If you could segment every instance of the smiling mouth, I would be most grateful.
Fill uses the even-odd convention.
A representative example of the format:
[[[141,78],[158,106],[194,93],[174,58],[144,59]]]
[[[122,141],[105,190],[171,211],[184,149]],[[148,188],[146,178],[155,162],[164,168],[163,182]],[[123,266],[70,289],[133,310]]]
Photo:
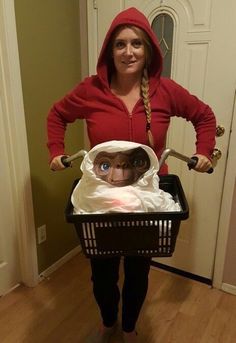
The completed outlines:
[[[137,61],[133,61],[125,62],[127,61],[122,61],[123,64],[128,65],[132,65]]]

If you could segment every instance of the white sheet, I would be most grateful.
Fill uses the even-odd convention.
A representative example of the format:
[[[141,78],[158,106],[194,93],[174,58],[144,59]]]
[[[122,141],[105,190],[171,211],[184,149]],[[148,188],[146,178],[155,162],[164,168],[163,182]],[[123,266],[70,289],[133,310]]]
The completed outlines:
[[[74,207],[74,213],[96,213],[119,212],[153,212],[180,211],[180,206],[175,202],[170,194],[159,189],[159,178],[157,174],[159,167],[158,160],[153,150],[148,146],[136,143],[125,141],[110,141],[96,146],[87,153],[81,165],[82,177],[72,193],[71,200]],[[121,187],[115,187],[97,177],[93,170],[93,163],[95,158],[98,153],[104,151],[112,153],[122,151],[134,149],[139,147],[143,148],[147,153],[150,159],[150,168],[137,182],[132,185]]]

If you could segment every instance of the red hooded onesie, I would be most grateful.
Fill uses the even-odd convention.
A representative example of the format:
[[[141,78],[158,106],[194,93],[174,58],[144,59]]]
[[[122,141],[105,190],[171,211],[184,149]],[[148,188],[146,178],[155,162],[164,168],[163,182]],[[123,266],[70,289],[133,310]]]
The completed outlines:
[[[191,94],[185,89],[170,79],[161,77],[162,65],[162,57],[157,39],[146,17],[135,8],[130,8],[118,14],[113,21],[106,35],[99,57],[97,65],[97,74],[86,78],[61,100],[54,104],[48,115],[48,145],[51,159],[56,156],[64,154],[64,136],[67,123],[71,123],[78,119],[85,119],[91,146],[111,140],[126,140],[148,145],[146,129],[146,117],[142,98],[140,98],[134,107],[132,113],[129,113],[124,103],[110,91],[110,84],[111,58],[108,53],[108,46],[112,33],[119,25],[128,24],[137,26],[145,31],[150,38],[153,48],[152,60],[149,70],[149,82],[151,109],[152,113],[151,122],[151,129],[155,142],[154,150],[159,159],[165,146],[166,136],[171,117],[178,116],[192,122],[197,134],[196,153],[210,157],[214,147],[216,126],[215,117],[210,107]],[[164,173],[168,171],[164,165],[160,173]]]

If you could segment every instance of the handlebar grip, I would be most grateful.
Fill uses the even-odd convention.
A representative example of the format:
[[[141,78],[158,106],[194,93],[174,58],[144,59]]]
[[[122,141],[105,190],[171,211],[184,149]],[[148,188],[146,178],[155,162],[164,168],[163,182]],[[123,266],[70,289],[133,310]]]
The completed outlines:
[[[66,167],[64,168],[67,168],[71,166],[71,162],[67,162],[66,159],[67,161],[68,156],[64,155],[66,156],[62,156],[61,159],[62,164]]]
[[[191,161],[187,163],[189,170],[194,169],[198,162],[198,157],[194,156],[192,157],[191,157],[190,161],[191,159]]]
[[[209,174],[213,173],[214,170],[211,166],[211,168],[207,170],[208,175]]]
[[[188,165],[189,170],[194,169],[198,162],[198,158],[197,156],[193,156],[192,158],[191,156],[191,160],[192,161],[188,162],[187,166]],[[214,169],[211,167],[210,169],[205,172],[209,174],[213,173]]]

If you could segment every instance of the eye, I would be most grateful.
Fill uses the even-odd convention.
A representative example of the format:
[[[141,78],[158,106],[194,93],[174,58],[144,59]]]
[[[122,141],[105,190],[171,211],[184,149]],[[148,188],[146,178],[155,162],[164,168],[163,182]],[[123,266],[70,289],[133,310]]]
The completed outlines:
[[[146,167],[147,165],[147,161],[146,159],[136,158],[135,160],[134,158],[133,165],[135,168],[139,168]]]
[[[100,170],[103,172],[107,172],[110,168],[110,163],[106,162],[104,162],[100,164]]]
[[[138,48],[142,46],[143,44],[141,40],[140,39],[136,39],[132,41],[132,43],[133,47]]]
[[[116,41],[115,42],[114,47],[118,49],[122,49],[125,45],[124,41],[118,40]]]

